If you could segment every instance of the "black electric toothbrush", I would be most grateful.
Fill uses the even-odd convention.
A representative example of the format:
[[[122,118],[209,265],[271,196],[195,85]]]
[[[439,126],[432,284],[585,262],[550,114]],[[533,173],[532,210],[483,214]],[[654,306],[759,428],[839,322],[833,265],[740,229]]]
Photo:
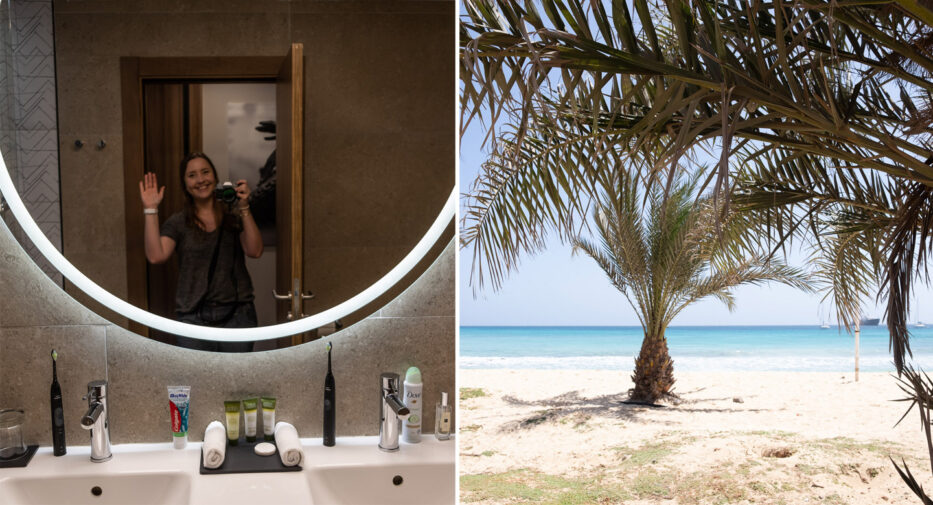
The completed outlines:
[[[60,386],[57,379],[57,352],[53,349],[51,353],[53,368],[53,379],[51,384],[50,397],[52,426],[53,448],[53,454],[56,456],[62,456],[66,454],[65,430],[64,424],[62,394]]]
[[[330,447],[335,445],[335,381],[332,373],[331,364],[331,353],[332,345],[329,341],[327,345],[328,355],[328,370],[325,378],[324,391],[324,408],[323,431],[323,445]]]

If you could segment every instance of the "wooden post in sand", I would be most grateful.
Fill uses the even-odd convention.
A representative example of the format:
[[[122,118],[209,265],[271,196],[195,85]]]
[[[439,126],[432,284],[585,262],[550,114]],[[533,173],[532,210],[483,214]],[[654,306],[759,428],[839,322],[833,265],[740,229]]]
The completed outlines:
[[[858,382],[859,372],[859,348],[860,326],[860,320],[857,320],[855,324],[855,381]]]

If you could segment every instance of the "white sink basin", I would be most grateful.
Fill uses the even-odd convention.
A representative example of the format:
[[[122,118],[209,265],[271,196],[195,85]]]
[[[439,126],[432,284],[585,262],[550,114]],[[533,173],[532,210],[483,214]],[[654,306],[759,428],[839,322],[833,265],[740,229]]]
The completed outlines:
[[[388,453],[378,450],[375,437],[337,439],[336,447],[328,448],[318,444],[304,448],[309,464],[305,472],[313,501],[317,505],[440,505],[457,503],[455,492],[456,474],[454,455],[456,444],[454,440],[439,442],[431,436],[425,436],[419,444],[401,443],[399,452]]]
[[[454,463],[445,464],[410,464],[387,466],[352,466],[320,467],[309,472],[308,477],[314,504],[369,505],[375,504],[386,505],[451,504],[456,503],[454,487],[456,477]]]
[[[153,505],[189,503],[191,484],[189,475],[179,472],[174,473],[155,473],[112,475],[63,476],[52,479],[45,477],[8,479],[0,488],[0,504],[28,504],[117,505],[133,504],[140,505]]]
[[[305,461],[301,472],[199,475],[200,443],[190,443],[185,450],[174,450],[171,444],[123,444],[113,446],[113,457],[109,462],[93,463],[89,461],[90,447],[68,447],[68,455],[54,458],[50,447],[41,447],[27,468],[0,469],[0,505],[73,504],[108,505],[112,504],[173,505],[220,503],[227,505],[254,505],[258,503],[299,503],[317,505],[384,505],[455,504],[455,440],[439,442],[431,437],[416,445],[402,444],[399,452],[385,453],[377,449],[378,437],[337,438],[337,447],[324,447],[319,439],[302,439]],[[397,485],[392,481],[398,475],[402,482]]]

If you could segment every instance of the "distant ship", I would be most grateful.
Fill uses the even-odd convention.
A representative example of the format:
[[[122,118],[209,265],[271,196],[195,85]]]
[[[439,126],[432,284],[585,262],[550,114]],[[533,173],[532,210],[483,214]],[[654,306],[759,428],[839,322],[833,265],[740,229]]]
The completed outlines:
[[[880,319],[878,318],[862,318],[860,321],[860,326],[877,326],[879,325]]]
[[[921,321],[917,321],[917,324],[916,322],[915,327],[920,328],[924,328],[925,326],[925,324]]]
[[[819,309],[820,324],[820,328],[823,329],[829,329],[830,325],[826,322],[826,319],[823,314],[823,308],[821,305]]]

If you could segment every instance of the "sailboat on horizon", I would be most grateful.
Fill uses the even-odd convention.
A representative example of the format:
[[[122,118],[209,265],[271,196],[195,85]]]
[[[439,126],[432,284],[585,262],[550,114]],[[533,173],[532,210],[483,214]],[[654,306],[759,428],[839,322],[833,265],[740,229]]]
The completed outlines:
[[[823,308],[821,305],[819,309],[820,324],[820,328],[823,329],[829,329],[830,327],[831,326],[827,323],[823,313]]]

